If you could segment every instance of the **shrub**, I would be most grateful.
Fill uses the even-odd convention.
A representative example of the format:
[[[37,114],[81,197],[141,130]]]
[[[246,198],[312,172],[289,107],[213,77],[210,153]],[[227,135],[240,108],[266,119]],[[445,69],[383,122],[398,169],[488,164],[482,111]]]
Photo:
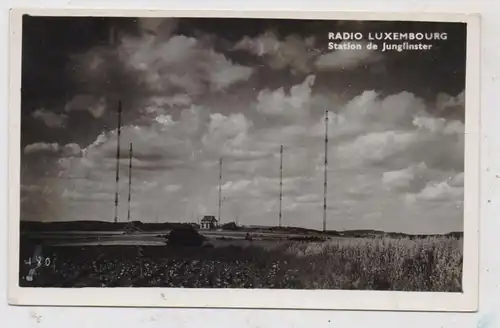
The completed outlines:
[[[171,231],[168,236],[167,246],[174,247],[178,247],[187,246],[191,247],[193,246],[198,247],[202,246],[206,238],[198,233],[194,228],[189,226],[176,228]]]

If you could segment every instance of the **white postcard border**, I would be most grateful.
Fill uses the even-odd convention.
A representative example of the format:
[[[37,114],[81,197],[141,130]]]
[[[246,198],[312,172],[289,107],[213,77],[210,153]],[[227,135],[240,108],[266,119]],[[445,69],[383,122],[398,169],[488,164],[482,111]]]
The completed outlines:
[[[305,309],[437,311],[470,312],[476,311],[478,306],[479,272],[480,157],[480,18],[478,14],[410,13],[400,13],[304,11],[287,12],[281,11],[253,11],[205,10],[192,11],[173,10],[79,9],[63,9],[17,8],[10,11],[9,132],[9,164],[8,293],[8,301],[10,305],[57,306],[97,306],[237,308]],[[18,276],[19,265],[20,179],[20,132],[22,14],[45,16],[116,16],[143,17],[223,17],[246,18],[272,18],[346,20],[379,20],[461,22],[467,23],[465,153],[464,232],[463,293],[323,290],[221,289],[143,288],[33,288],[19,287]]]

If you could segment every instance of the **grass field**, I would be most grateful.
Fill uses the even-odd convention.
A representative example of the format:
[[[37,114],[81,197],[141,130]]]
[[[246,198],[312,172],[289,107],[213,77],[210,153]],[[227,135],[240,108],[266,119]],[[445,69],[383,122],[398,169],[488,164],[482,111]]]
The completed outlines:
[[[462,240],[447,238],[433,238],[411,240],[385,238],[375,239],[362,238],[356,239],[341,239],[323,243],[293,244],[288,247],[288,252],[294,254],[303,259],[302,278],[303,285],[307,288],[350,289],[419,291],[439,291],[460,292],[462,275]]]
[[[462,270],[462,239],[435,237],[414,240],[382,237],[384,238],[336,238],[324,242],[268,241],[217,241],[212,248],[170,248],[158,246],[141,246],[120,246],[54,247],[44,251],[51,260],[51,266],[36,268],[37,274],[32,282],[25,281],[30,267],[21,260],[20,286],[71,287],[120,287],[124,286],[143,287],[226,288],[282,288],[305,289],[342,289],[461,292]]]

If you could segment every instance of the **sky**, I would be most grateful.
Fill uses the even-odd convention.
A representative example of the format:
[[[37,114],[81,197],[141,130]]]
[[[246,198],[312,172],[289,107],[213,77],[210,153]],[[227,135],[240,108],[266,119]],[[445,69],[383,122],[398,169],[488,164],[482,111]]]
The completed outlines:
[[[26,17],[23,26],[22,102],[21,115],[21,219],[40,221],[96,220],[113,221],[115,188],[118,102],[122,103],[122,117],[119,197],[119,221],[127,220],[129,148],[133,143],[132,170],[131,219],[146,222],[196,222],[205,215],[218,215],[219,161],[222,157],[222,223],[235,221],[240,224],[277,226],[279,210],[280,149],[283,145],[282,193],[282,225],[322,229],[323,212],[325,115],[328,109],[328,151],[327,230],[372,229],[413,233],[441,233],[463,230],[464,112],[465,89],[465,25],[453,23],[221,19]],[[448,40],[430,41],[434,47],[428,51],[385,52],[366,50],[328,50],[328,31],[364,32],[447,32]]]

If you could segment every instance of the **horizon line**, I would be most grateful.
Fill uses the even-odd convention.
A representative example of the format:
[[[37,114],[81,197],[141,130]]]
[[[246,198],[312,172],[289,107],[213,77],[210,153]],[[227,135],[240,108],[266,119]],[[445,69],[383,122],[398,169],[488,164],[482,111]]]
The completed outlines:
[[[320,232],[343,232],[368,231],[391,234],[418,235],[444,235],[458,233],[464,234],[464,231],[456,230],[440,233],[413,233],[398,231],[391,231],[372,229],[368,228],[337,230],[339,229],[328,229],[324,231],[319,229],[309,228],[297,226],[281,226],[281,227],[273,225],[253,225],[237,224],[235,221],[227,223],[234,223],[240,227],[272,228],[281,229],[301,229]],[[53,224],[56,223],[75,223],[84,222],[107,223],[114,225],[115,223],[111,221],[89,220],[58,221],[45,221],[25,220],[21,220],[20,223],[24,222],[29,223]],[[134,222],[139,222],[143,224],[159,225],[166,224],[173,224],[184,225],[199,224],[196,222],[143,222],[139,220],[133,220],[128,222],[118,222],[116,223],[128,224]]]

